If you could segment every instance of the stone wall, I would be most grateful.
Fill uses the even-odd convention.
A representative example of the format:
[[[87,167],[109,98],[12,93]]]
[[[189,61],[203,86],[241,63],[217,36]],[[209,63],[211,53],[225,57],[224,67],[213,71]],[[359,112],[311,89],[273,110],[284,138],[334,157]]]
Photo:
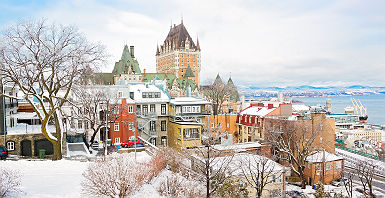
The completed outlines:
[[[45,136],[41,133],[39,134],[26,134],[10,135],[6,135],[6,142],[14,142],[14,150],[10,150],[8,151],[9,155],[14,155],[23,156],[22,147],[22,143],[24,140],[25,144],[26,144],[30,143],[27,141],[30,141],[31,155],[28,155],[24,154],[25,157],[35,157],[39,155],[35,151],[35,145],[38,141],[47,140]],[[66,138],[66,134],[64,133],[63,135],[62,154],[66,156],[66,144],[65,140]],[[0,135],[1,140],[0,141],[0,146],[4,146],[4,135]]]

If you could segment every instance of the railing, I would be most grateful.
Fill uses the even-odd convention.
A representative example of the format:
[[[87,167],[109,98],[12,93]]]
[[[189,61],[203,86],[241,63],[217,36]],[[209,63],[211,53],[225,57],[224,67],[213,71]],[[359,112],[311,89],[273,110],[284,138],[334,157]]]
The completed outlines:
[[[157,116],[156,112],[150,112],[146,113],[142,112],[137,112],[137,117],[142,118],[157,118]]]
[[[344,147],[345,146],[335,145],[335,147],[346,151],[354,153],[360,155],[371,158],[377,160],[379,160],[385,162],[385,158],[381,157],[375,155],[360,151],[350,148]]]

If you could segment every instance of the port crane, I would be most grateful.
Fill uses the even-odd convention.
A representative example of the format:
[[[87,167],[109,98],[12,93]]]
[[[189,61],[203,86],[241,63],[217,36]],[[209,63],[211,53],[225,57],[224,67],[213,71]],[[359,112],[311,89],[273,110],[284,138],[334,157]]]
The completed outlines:
[[[357,99],[351,98],[351,100],[353,104],[356,114],[359,114],[359,118],[360,122],[366,122],[367,118],[368,118],[367,113],[367,108],[363,105],[359,99],[355,100]],[[359,109],[359,113],[358,111]]]

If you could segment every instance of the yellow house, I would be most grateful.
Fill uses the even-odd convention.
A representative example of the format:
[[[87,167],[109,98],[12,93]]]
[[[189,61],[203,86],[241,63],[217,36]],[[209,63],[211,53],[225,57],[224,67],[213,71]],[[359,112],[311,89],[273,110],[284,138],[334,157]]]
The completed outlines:
[[[204,117],[210,115],[210,111],[206,111],[206,105],[209,105],[210,103],[202,99],[190,97],[182,97],[178,98],[170,99],[169,108],[169,116],[170,114],[168,133],[168,146],[179,149],[184,148],[190,148],[197,147],[201,146],[201,140],[203,125]]]

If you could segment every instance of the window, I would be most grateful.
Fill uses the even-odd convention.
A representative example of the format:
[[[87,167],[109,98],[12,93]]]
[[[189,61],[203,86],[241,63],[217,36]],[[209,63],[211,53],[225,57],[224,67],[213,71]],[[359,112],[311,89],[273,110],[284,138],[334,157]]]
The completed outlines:
[[[155,104],[151,104],[150,107],[150,112],[155,112]]]
[[[88,121],[86,121],[84,122],[85,128],[85,129],[89,129],[89,125]]]
[[[7,150],[11,151],[15,150],[15,142],[14,141],[10,141],[8,142],[7,143]]]
[[[78,129],[82,129],[82,121],[80,120],[78,120]]]
[[[137,114],[140,114],[141,112],[141,106],[139,105],[138,104],[136,108]]]
[[[199,133],[199,129],[197,128],[185,128],[187,129],[183,129],[183,138],[186,139],[199,139],[200,137]]]
[[[128,106],[128,111],[129,113],[133,113],[133,106],[129,105],[131,106]]]
[[[114,131],[119,131],[119,123],[114,123]]]
[[[214,128],[214,123],[211,123],[211,128]]]
[[[133,99],[134,99],[134,92],[130,92],[130,98]]]
[[[164,115],[166,114],[166,104],[161,104],[161,114]]]
[[[150,121],[150,131],[155,131],[156,129],[155,125],[155,121]]]
[[[326,170],[330,170],[331,168],[331,163],[329,162],[327,163],[326,164]]]
[[[322,165],[318,164],[316,166],[316,171],[321,171],[321,166]]]
[[[342,167],[341,161],[336,161],[336,169],[341,169]]]
[[[142,98],[147,98],[147,94],[148,96],[147,92],[143,92],[142,94]]]
[[[160,92],[155,92],[155,94],[154,92],[155,98],[160,98]]]
[[[113,109],[115,114],[118,114],[119,112],[119,106],[115,106]]]
[[[129,130],[133,130],[134,126],[134,123],[133,122],[129,122]]]
[[[166,125],[166,120],[162,120],[161,123],[161,131],[166,131],[167,130]]]
[[[122,98],[122,94],[123,94],[120,90],[118,93],[118,98]]]
[[[116,138],[115,139],[115,144],[120,144],[120,138],[118,137]]]
[[[167,137],[166,136],[162,136],[161,138],[161,142],[162,146],[167,146]]]
[[[148,105],[143,105],[143,114],[146,115],[148,114]]]

